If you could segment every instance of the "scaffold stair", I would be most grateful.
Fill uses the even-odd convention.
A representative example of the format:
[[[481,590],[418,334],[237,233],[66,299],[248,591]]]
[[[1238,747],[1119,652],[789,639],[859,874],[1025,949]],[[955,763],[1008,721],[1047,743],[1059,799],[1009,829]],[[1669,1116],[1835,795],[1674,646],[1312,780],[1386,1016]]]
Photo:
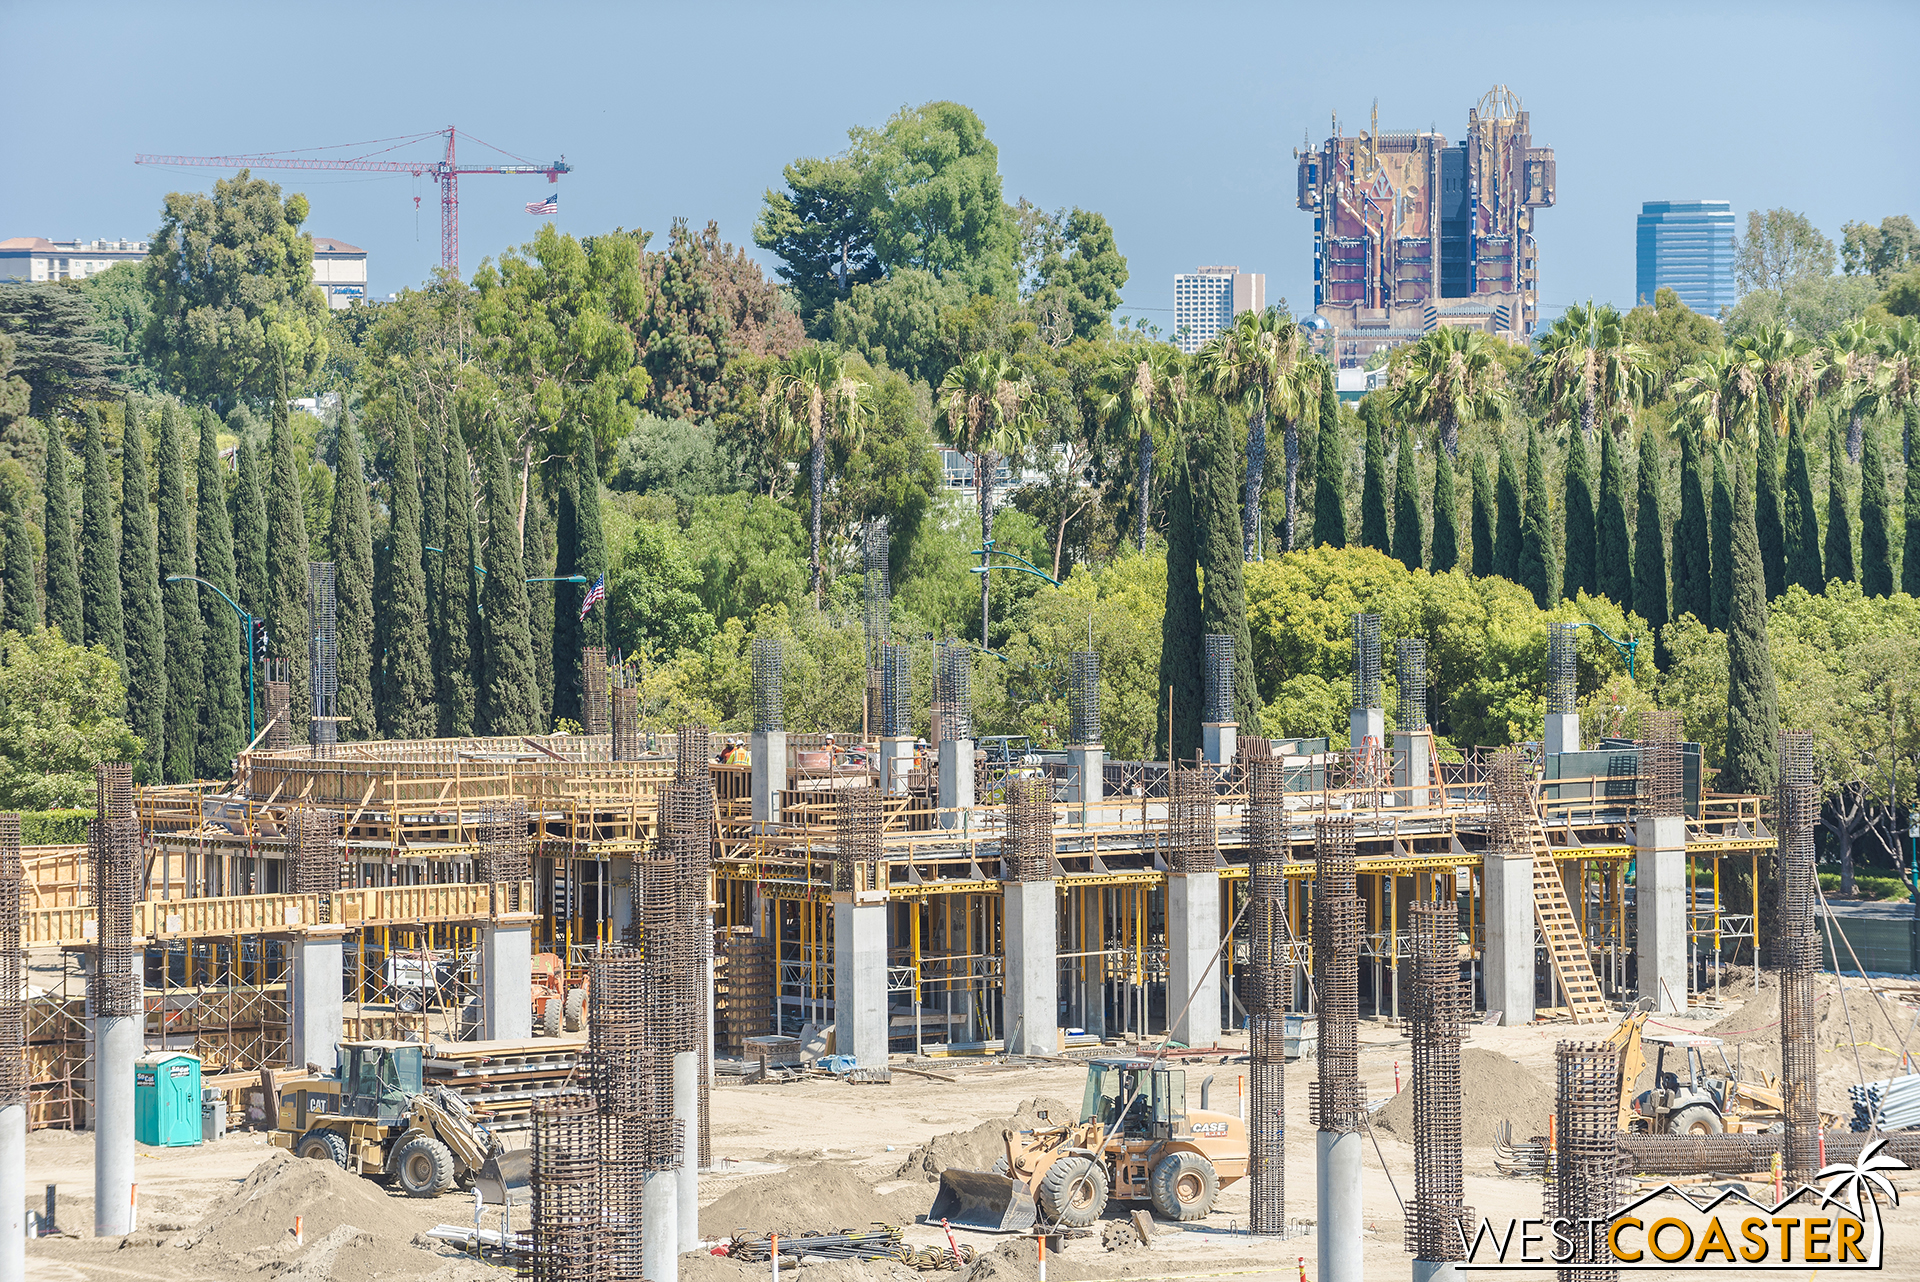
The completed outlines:
[[[1532,874],[1536,924],[1546,945],[1554,974],[1574,1023],[1607,1022],[1612,1018],[1599,982],[1593,970],[1579,922],[1568,897],[1536,805],[1529,808],[1529,836],[1532,852]]]

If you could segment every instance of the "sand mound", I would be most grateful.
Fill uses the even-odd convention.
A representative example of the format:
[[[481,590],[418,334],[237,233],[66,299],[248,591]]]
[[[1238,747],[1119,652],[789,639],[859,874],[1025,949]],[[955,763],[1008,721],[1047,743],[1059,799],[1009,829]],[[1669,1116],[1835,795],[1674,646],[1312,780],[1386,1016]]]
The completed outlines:
[[[228,1195],[217,1200],[179,1245],[187,1250],[232,1257],[254,1254],[292,1254],[295,1215],[302,1217],[307,1252],[323,1249],[330,1263],[362,1255],[361,1237],[390,1244],[409,1241],[417,1230],[412,1218],[393,1207],[387,1194],[373,1182],[328,1163],[300,1159],[277,1149]],[[343,1227],[353,1231],[335,1236]]]
[[[865,1228],[870,1223],[912,1223],[932,1205],[933,1188],[915,1184],[882,1196],[859,1170],[844,1165],[818,1163],[748,1180],[700,1210],[700,1232],[704,1238],[729,1237],[740,1231],[761,1234]]]
[[[1510,1121],[1515,1140],[1544,1132],[1555,1103],[1552,1090],[1538,1075],[1498,1052],[1468,1047],[1461,1051],[1462,1145],[1470,1148],[1492,1147],[1501,1121]],[[1411,1142],[1414,1134],[1413,1090],[1409,1087],[1399,1092],[1373,1119],[1373,1125]]]
[[[983,1123],[969,1130],[953,1132],[937,1136],[911,1152],[897,1173],[896,1178],[920,1178],[937,1183],[942,1171],[951,1168],[966,1170],[988,1170],[1004,1154],[1003,1131],[1027,1129],[1049,1124],[1057,1126],[1077,1118],[1077,1110],[1058,1101],[1035,1098],[1022,1102],[1011,1116]]]

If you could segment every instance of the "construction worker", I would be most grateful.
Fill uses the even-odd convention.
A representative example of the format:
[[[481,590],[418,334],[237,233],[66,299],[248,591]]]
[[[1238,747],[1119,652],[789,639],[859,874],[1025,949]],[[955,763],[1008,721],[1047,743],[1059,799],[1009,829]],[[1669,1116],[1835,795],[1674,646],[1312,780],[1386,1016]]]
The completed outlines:
[[[728,740],[726,749],[722,758],[722,764],[741,765],[749,764],[750,758],[747,750],[740,740],[736,737]]]

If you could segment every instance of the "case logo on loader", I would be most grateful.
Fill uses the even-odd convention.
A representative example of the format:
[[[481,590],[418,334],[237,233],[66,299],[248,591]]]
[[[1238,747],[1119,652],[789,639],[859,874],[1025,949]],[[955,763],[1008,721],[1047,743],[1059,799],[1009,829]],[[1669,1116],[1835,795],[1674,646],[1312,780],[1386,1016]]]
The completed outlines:
[[[1223,1136],[1227,1134],[1229,1129],[1228,1124],[1223,1122],[1205,1122],[1194,1124],[1191,1129],[1195,1135],[1218,1135]]]

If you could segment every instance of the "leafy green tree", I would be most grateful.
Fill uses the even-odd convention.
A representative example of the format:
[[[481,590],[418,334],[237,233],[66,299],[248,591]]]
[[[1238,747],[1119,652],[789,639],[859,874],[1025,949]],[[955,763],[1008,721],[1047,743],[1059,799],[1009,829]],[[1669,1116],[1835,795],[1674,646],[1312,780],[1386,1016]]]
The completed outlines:
[[[83,609],[70,489],[69,452],[57,423],[50,422],[47,427],[43,530],[45,535],[46,625],[59,628],[63,636],[77,644],[84,638]]]
[[[79,282],[79,290],[93,312],[95,334],[113,355],[109,375],[121,386],[148,393],[162,390],[159,378],[140,361],[140,341],[152,314],[151,300],[146,289],[143,264],[120,262]]]
[[[1549,608],[1555,599],[1555,544],[1549,511],[1546,474],[1541,452],[1538,425],[1529,423],[1526,472],[1527,488],[1522,526],[1519,582],[1532,593],[1536,605],[1543,609]]]
[[[193,773],[202,778],[223,778],[247,740],[249,690],[245,678],[246,660],[242,630],[233,609],[213,592],[188,584],[197,593],[204,677],[198,691]],[[208,410],[201,412],[196,468],[195,572],[231,598],[245,604],[239,593],[232,532],[217,437],[218,419]]]
[[[1521,581],[1521,562],[1524,515],[1524,492],[1512,452],[1503,433],[1498,441],[1498,468],[1495,490],[1497,506],[1492,555],[1493,575],[1517,583]]]
[[[1192,482],[1184,449],[1171,453],[1175,473],[1168,503],[1166,592],[1162,620],[1161,658],[1156,692],[1156,753],[1167,760],[1191,760],[1200,748],[1200,723],[1205,695],[1203,606],[1199,586],[1199,537]]]
[[[295,742],[304,742],[312,713],[309,667],[304,660],[310,628],[307,604],[310,553],[300,474],[285,397],[275,402],[271,441],[271,471],[266,493],[267,535],[267,617],[271,631],[269,653],[287,661],[289,680],[289,715]]]
[[[1283,549],[1290,552],[1295,545],[1300,444],[1299,421],[1320,389],[1318,371],[1302,364],[1307,352],[1305,336],[1281,308],[1241,313],[1200,351],[1197,363],[1201,383],[1217,398],[1245,401],[1249,420],[1243,520],[1244,561],[1255,560],[1260,531],[1261,489],[1266,468],[1267,424],[1270,411],[1281,419],[1284,436],[1285,502]]]
[[[1860,512],[1861,540],[1861,584],[1863,592],[1871,598],[1893,595],[1895,580],[1892,549],[1889,538],[1890,508],[1886,470],[1881,448],[1880,433],[1870,426],[1863,446]],[[1909,545],[1914,547],[1913,555],[1920,555],[1920,545]]]
[[[1003,460],[1017,460],[1044,419],[1045,410],[1031,380],[1020,374],[1004,352],[981,352],[969,357],[949,371],[938,391],[938,417],[946,444],[967,456],[974,470],[982,542],[981,603],[981,647],[990,648],[989,621],[993,503],[995,479]]]
[[[3,326],[0,326],[0,431],[4,431],[26,416],[31,404],[31,389],[21,371],[17,370],[14,362],[20,341]]]
[[[172,784],[194,779],[198,710],[205,674],[204,643],[198,598],[205,589],[190,581],[164,582],[170,576],[197,574],[186,482],[186,414],[176,400],[169,399],[162,406],[157,454],[157,546],[165,646],[165,703],[162,737],[164,752],[148,749],[161,764],[161,779]]]
[[[1681,430],[1680,509],[1672,548],[1672,612],[1675,618],[1690,614],[1704,622],[1711,621],[1712,573],[1711,541],[1698,433]]]
[[[879,281],[886,274],[873,249],[873,230],[860,162],[848,154],[829,158],[802,158],[784,167],[785,191],[767,190],[754,234],[755,243],[780,259],[779,275],[786,281],[814,338],[824,337],[833,317],[835,300],[846,299],[854,286]]]
[[[1361,500],[1361,545],[1391,554],[1392,545],[1388,519],[1388,503],[1383,423],[1384,405],[1379,401],[1362,400],[1361,416],[1366,423],[1366,435]]]
[[[1627,340],[1644,348],[1648,358],[1649,388],[1668,385],[1673,376],[1695,361],[1723,350],[1725,340],[1722,326],[1713,318],[1694,311],[1683,303],[1675,291],[1665,286],[1658,288],[1650,306],[1643,301],[1624,317],[1624,333]]]
[[[1634,609],[1632,551],[1626,513],[1626,482],[1622,460],[1611,432],[1602,434],[1602,464],[1600,498],[1596,514],[1596,574],[1599,592],[1627,610]]]
[[[1471,494],[1470,537],[1472,561],[1471,572],[1474,577],[1487,577],[1495,573],[1495,499],[1493,486],[1486,469],[1484,453],[1475,452],[1471,462]]]
[[[26,386],[27,404],[11,410],[4,418],[26,413],[42,419],[73,413],[85,402],[107,398],[113,393],[114,355],[98,337],[96,317],[83,294],[62,284],[0,283],[0,333],[12,344],[11,365],[4,381],[21,380]]]
[[[271,602],[268,587],[268,539],[264,480],[259,451],[251,436],[241,429],[236,454],[236,482],[232,490],[231,521],[234,559],[239,590],[238,603],[247,613],[261,619],[269,619]]]
[[[436,729],[435,693],[428,622],[428,580],[421,536],[422,504],[413,415],[402,413],[395,420],[386,505],[390,514],[389,537],[383,549],[381,569],[382,590],[375,604],[386,649],[378,665],[380,678],[378,708],[380,730],[394,740],[431,738]]]
[[[1654,632],[1658,659],[1665,663],[1664,643],[1660,639],[1660,631],[1670,622],[1666,543],[1666,526],[1659,499],[1660,454],[1651,428],[1642,427],[1637,472],[1637,532],[1633,570],[1633,608]]]
[[[1472,419],[1496,417],[1507,404],[1506,379],[1496,340],[1482,331],[1443,325],[1428,332],[1406,349],[1407,357],[1394,367],[1392,396],[1400,415],[1437,427],[1448,458],[1458,456],[1460,424]]]
[[[1850,221],[1842,227],[1841,261],[1847,275],[1871,275],[1878,278],[1902,271],[1920,261],[1920,229],[1909,215],[1893,215],[1883,219],[1877,227],[1870,224]]]
[[[434,667],[439,690],[440,734],[444,737],[463,737],[474,733],[478,684],[474,678],[475,667],[483,662],[479,576],[476,571],[481,550],[474,515],[475,504],[471,468],[462,432],[453,424],[445,437],[445,515],[443,523],[444,550],[435,557],[439,570],[436,599],[441,613],[440,648]]]
[[[169,193],[164,202],[162,223],[151,240],[144,271],[153,311],[140,342],[145,362],[174,390],[195,401],[266,396],[306,385],[325,363],[328,353],[327,303],[313,280],[313,237],[300,230],[310,210],[306,196],[296,193],[282,199],[279,186],[242,170],[234,178],[217,180],[211,198],[203,193]]]
[[[902,268],[880,282],[855,285],[849,298],[833,305],[822,339],[861,355],[872,367],[895,369],[921,381],[936,385],[953,359],[942,339],[942,318],[966,304],[965,288],[957,281],[943,281],[927,270]]]
[[[1316,543],[1343,549],[1347,543],[1345,496],[1346,457],[1343,447],[1335,377],[1331,364],[1316,360],[1314,364],[1319,376],[1318,426],[1315,477],[1314,535]]]
[[[1770,796],[1777,781],[1778,698],[1768,630],[1767,601],[1746,468],[1737,470],[1733,507],[1735,515],[1732,559],[1733,596],[1727,634],[1728,673],[1726,750],[1718,785],[1720,790]]]
[[[1448,459],[1439,447],[1436,436],[1436,475],[1434,493],[1432,554],[1429,567],[1437,574],[1455,570],[1459,564],[1459,528],[1454,460]]]
[[[122,453],[122,485],[120,587],[124,613],[129,724],[145,745],[140,768],[147,780],[163,779],[167,753],[166,736],[169,690],[168,638],[161,606],[156,540],[152,509],[148,501],[150,490],[144,416],[128,411]]]
[[[539,731],[525,564],[519,540],[516,494],[507,469],[505,446],[497,426],[488,432],[484,454],[483,498],[487,519],[484,553],[485,576],[481,589],[482,652],[481,677],[475,717],[482,733],[490,735],[527,735]]]
[[[1711,567],[1709,613],[1703,621],[1713,631],[1724,632],[1729,624],[1732,600],[1732,545],[1735,516],[1732,510],[1732,491],[1727,474],[1725,448],[1717,448],[1714,453],[1713,496],[1711,512]]]
[[[868,416],[868,384],[850,372],[844,353],[830,345],[818,345],[797,351],[783,364],[763,406],[763,414],[773,422],[775,431],[790,452],[806,449],[811,489],[810,589],[818,605],[824,598],[824,578],[821,554],[826,455],[829,439],[846,440],[860,436]]]
[[[1203,572],[1205,589],[1201,617],[1202,634],[1220,634],[1234,639],[1234,669],[1231,675],[1232,716],[1238,725],[1258,726],[1261,702],[1255,678],[1253,648],[1246,613],[1242,516],[1239,500],[1241,457],[1236,445],[1233,417],[1215,401],[1197,412],[1205,417],[1195,427],[1190,474],[1199,544],[1198,559]]]
[[[553,647],[556,585],[552,580],[556,555],[554,521],[541,486],[534,484],[527,487],[523,555],[526,569],[530,643],[532,647],[536,725],[542,733],[553,726],[553,694],[555,679],[555,656]]]
[[[1031,264],[1031,296],[1036,307],[1044,311],[1056,305],[1065,310],[1071,337],[1094,340],[1111,335],[1111,318],[1129,276],[1126,258],[1119,253],[1111,226],[1102,214],[1077,208],[1048,216],[1022,202],[1022,213],[1033,212],[1033,232],[1023,238],[1029,251],[1022,256]]]
[[[598,476],[592,451],[576,450],[567,462],[556,506],[556,576],[581,575],[587,582],[580,584],[559,583],[554,620],[554,674],[553,705],[555,719],[582,721],[580,656],[583,647],[606,645],[606,606],[598,605],[582,619],[579,608],[595,581],[607,571],[605,541],[601,523]]]
[[[1833,243],[1804,215],[1781,208],[1765,211],[1749,211],[1746,233],[1737,247],[1735,271],[1741,291],[1779,290],[1802,278],[1823,278],[1832,275],[1836,261]]]
[[[25,638],[13,633],[0,634],[0,806],[16,810],[78,808],[91,803],[95,790],[93,767],[103,761],[130,761],[139,757],[143,747],[123,718],[126,692],[118,666],[102,647],[80,647],[49,630]]]
[[[99,414],[90,406],[85,415],[86,426],[83,459],[82,509],[80,539],[80,579],[83,626],[86,644],[102,646],[126,672],[126,642],[120,578],[120,542],[113,495],[113,482],[106,455],[103,426]]]
[[[1403,421],[1400,425],[1396,447],[1397,460],[1393,508],[1394,518],[1391,554],[1409,569],[1423,568],[1425,560],[1421,510],[1418,489],[1418,479],[1413,453],[1412,441],[1407,424]]]
[[[849,132],[868,204],[875,258],[889,271],[902,267],[918,267],[962,280],[971,293],[1010,297],[1015,294],[1014,264],[1018,248],[1016,232],[1002,197],[997,150],[976,113],[954,102],[930,102],[920,107],[903,109],[878,130],[858,128]]]
[[[628,653],[668,656],[703,646],[713,631],[713,619],[701,604],[699,574],[689,562],[687,545],[669,522],[640,521],[620,544],[609,574],[609,641]],[[856,687],[864,687],[864,680],[854,676]]]
[[[1787,581],[1786,536],[1777,438],[1764,426],[1760,431],[1756,460],[1756,520],[1757,538],[1769,599],[1775,599],[1785,592]]]
[[[1115,351],[1098,379],[1098,414],[1117,431],[1134,435],[1139,445],[1134,499],[1136,548],[1144,551],[1149,526],[1157,439],[1171,439],[1183,416],[1187,395],[1186,375],[1179,351],[1168,344],[1153,343],[1126,346]]]
[[[1809,592],[1820,593],[1825,583],[1821,555],[1820,536],[1805,439],[1804,412],[1796,406],[1787,443],[1784,514],[1787,583],[1805,587]]]
[[[736,354],[728,323],[709,279],[706,254],[684,218],[673,219],[667,252],[647,256],[646,264],[650,287],[638,327],[646,375],[650,382],[645,407],[661,417],[704,419],[724,406],[727,368]]]
[[[29,636],[39,630],[40,609],[35,576],[35,559],[33,543],[27,525],[24,500],[18,489],[8,486],[5,492],[5,552],[3,612],[0,621],[5,630]]]
[[[1575,600],[1582,591],[1593,594],[1598,591],[1596,559],[1596,532],[1591,461],[1584,432],[1569,432],[1565,464],[1564,489],[1564,574],[1562,593],[1564,599]]]
[[[374,570],[367,476],[359,441],[359,429],[350,416],[343,414],[337,424],[336,467],[329,528],[336,569],[336,623],[338,675],[336,715],[347,719],[339,723],[341,741],[373,738],[376,730],[374,694]]]
[[[1852,524],[1848,505],[1847,484],[1840,431],[1836,423],[1829,431],[1828,518],[1825,536],[1824,577],[1829,580],[1852,581],[1856,578],[1853,551]]]

